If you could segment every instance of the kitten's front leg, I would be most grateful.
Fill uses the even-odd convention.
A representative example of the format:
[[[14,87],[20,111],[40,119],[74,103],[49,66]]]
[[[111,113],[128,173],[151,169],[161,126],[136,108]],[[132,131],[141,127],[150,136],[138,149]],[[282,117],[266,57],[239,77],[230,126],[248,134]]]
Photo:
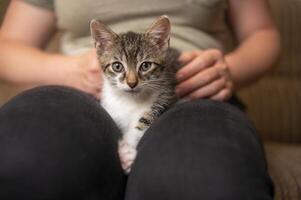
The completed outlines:
[[[131,167],[136,157],[137,153],[136,147],[137,147],[139,140],[136,138],[140,138],[143,136],[137,136],[140,135],[144,135],[138,130],[132,129],[124,135],[123,139],[119,141],[119,154],[123,170],[127,173],[129,173],[131,169]]]
[[[129,173],[131,169],[131,167],[135,159],[137,154],[137,150],[136,148],[140,140],[144,133],[144,131],[139,130],[135,127],[124,134],[123,139],[119,141],[119,154],[121,162],[122,167],[126,173]]]
[[[151,116],[147,113],[145,113],[143,117],[140,118],[136,126],[135,126],[123,135],[123,139],[119,142],[119,154],[122,166],[126,173],[130,173],[131,167],[136,157],[137,153],[137,149],[136,149],[139,142],[147,129],[153,121],[153,117]]]

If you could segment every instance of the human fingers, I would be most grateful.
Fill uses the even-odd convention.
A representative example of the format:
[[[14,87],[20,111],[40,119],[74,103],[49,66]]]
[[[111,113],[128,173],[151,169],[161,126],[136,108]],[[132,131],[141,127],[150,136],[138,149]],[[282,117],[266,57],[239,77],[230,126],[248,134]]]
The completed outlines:
[[[200,72],[187,80],[186,80],[182,82],[177,86],[176,87],[176,94],[180,96],[183,96],[192,92],[197,89],[206,85],[217,79],[219,77],[219,73],[217,69],[218,68],[212,67]]]
[[[225,88],[226,82],[224,79],[218,79],[203,87],[201,87],[194,91],[184,97],[186,99],[191,99],[191,100],[213,96],[218,93],[223,89]]]
[[[203,70],[208,67],[212,66],[214,63],[220,59],[220,56],[217,52],[216,54],[216,50],[207,50],[200,53],[189,63],[178,71],[176,75],[176,79],[180,82],[189,78],[193,76],[197,73]]]
[[[178,59],[179,62],[183,64],[186,64],[190,62],[196,57],[200,54],[201,54],[202,51],[188,51],[186,52],[182,52]]]
[[[211,97],[210,98],[210,99],[218,101],[225,101],[229,99],[231,99],[229,98],[233,95],[232,94],[231,90],[230,90],[226,88],[222,90],[216,94]]]

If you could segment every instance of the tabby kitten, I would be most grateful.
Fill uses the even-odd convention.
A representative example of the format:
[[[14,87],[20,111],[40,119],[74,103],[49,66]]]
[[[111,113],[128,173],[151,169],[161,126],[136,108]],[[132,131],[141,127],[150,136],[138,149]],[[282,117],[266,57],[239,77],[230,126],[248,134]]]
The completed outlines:
[[[122,137],[119,143],[119,153],[123,169],[128,173],[135,158],[137,153],[136,148],[139,141],[145,132],[149,127],[162,113],[168,107],[175,101],[174,87],[175,83],[174,75],[176,62],[177,52],[169,49],[170,27],[170,22],[167,16],[160,16],[145,33],[139,33],[129,32],[118,35],[100,21],[92,20],[90,25],[92,37],[94,40],[97,51],[98,59],[102,68],[104,79],[101,104],[107,111],[118,125],[122,132]]]

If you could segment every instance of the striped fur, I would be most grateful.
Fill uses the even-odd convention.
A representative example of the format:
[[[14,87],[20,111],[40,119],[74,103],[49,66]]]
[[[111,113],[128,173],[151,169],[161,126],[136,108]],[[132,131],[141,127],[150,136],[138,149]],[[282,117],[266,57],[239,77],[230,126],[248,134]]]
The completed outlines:
[[[179,65],[176,57],[180,54],[176,50],[167,48],[169,43],[169,36],[170,26],[168,18],[164,16],[156,21],[146,33],[139,33],[129,32],[118,35],[98,21],[91,22],[91,30],[97,50],[99,62],[103,69],[104,83],[101,104],[109,113],[115,121],[121,130],[123,134],[119,151],[122,164],[124,169],[128,172],[136,154],[136,147],[140,139],[144,133],[151,125],[176,99],[174,91],[175,81],[174,77],[176,69]]]

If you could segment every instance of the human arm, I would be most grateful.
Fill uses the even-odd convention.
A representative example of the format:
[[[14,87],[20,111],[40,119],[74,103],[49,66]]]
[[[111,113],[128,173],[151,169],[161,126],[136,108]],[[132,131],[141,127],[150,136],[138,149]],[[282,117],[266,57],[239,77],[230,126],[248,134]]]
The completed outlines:
[[[12,0],[7,12],[2,26],[0,30],[0,81],[4,84],[21,87],[21,90],[41,85],[60,85],[73,87],[93,95],[99,98],[100,82],[100,69],[99,71],[95,50],[86,54],[78,56],[67,56],[58,54],[46,53],[43,49],[55,29],[55,25],[56,19],[53,11],[48,10],[33,6],[18,0]]]
[[[192,99],[203,98],[207,97],[216,100],[224,101],[228,99],[233,92],[255,81],[265,73],[272,67],[278,56],[280,51],[280,38],[279,33],[272,20],[266,0],[229,0],[229,18],[234,32],[239,43],[238,47],[233,51],[225,55],[221,51],[214,49],[202,51],[187,52],[182,54],[181,61],[188,63],[177,74],[177,78],[180,82],[177,88],[177,93],[181,96]]]

